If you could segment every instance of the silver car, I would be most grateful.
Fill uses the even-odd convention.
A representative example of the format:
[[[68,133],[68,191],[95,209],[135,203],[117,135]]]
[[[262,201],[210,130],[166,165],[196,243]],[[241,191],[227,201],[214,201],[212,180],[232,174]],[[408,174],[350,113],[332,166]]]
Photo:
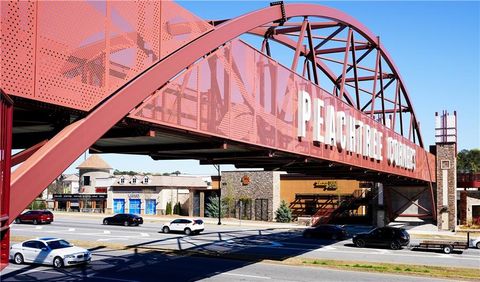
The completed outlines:
[[[10,259],[14,261],[17,264],[21,264],[25,262],[52,265],[56,268],[60,268],[69,265],[88,263],[91,261],[91,253],[89,250],[79,247],[74,246],[65,240],[57,238],[38,238],[36,239],[28,240],[11,246],[10,251]]]
[[[475,247],[478,249],[480,249],[480,237],[479,237],[475,239],[470,239],[470,246]]]

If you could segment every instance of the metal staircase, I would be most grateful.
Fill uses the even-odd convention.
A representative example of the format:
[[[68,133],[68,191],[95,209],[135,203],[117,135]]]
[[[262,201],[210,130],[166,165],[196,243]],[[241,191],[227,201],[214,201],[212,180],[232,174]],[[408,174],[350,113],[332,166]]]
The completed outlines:
[[[358,211],[361,206],[366,206],[370,201],[372,197],[372,193],[370,191],[361,189],[356,189],[352,195],[347,197],[343,197],[340,201],[336,203],[335,207],[323,208],[318,209],[316,213],[312,217],[312,226],[323,224],[331,223],[335,218],[355,216],[358,216]]]
[[[310,217],[316,213],[320,210],[335,209],[338,205],[338,196],[334,195],[329,195],[307,194],[296,194],[295,199],[289,206],[292,212],[292,216],[294,220],[300,217]]]

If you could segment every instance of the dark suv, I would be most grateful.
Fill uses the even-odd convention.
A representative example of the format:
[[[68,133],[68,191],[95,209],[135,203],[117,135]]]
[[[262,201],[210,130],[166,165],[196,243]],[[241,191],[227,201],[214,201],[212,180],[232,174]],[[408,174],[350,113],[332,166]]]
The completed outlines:
[[[52,222],[54,218],[53,213],[47,210],[32,210],[24,213],[17,217],[15,221],[17,223],[22,223],[29,222],[34,224],[45,223],[49,224]]]
[[[367,233],[360,233],[353,236],[353,243],[358,247],[363,247],[368,245],[373,246],[379,246],[388,247],[395,250],[400,249],[404,246],[408,245],[410,241],[410,237],[406,230],[401,228],[387,227],[382,227],[380,228],[376,228]]]
[[[106,225],[111,225],[109,224],[117,225],[121,225],[128,226],[133,225],[138,226],[139,224],[143,224],[143,218],[134,214],[116,214],[116,215],[112,217],[108,217],[103,219],[103,224]]]

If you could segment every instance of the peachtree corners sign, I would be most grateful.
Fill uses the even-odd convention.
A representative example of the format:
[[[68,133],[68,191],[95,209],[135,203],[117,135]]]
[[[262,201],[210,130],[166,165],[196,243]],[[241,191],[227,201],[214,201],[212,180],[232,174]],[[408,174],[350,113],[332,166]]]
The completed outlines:
[[[416,153],[415,149],[402,142],[399,137],[390,137],[384,138],[383,133],[380,129],[380,125],[376,126],[371,126],[349,115],[348,112],[337,110],[334,105],[325,105],[324,99],[316,98],[312,99],[309,93],[303,90],[298,92],[298,119],[297,135],[299,138],[306,137],[307,126],[309,122],[313,122],[313,141],[315,145],[324,144],[332,146],[337,148],[339,152],[344,151],[357,154],[374,161],[382,162],[386,159],[389,165],[402,168],[413,171],[416,166]],[[381,155],[385,146],[386,148],[386,156]]]

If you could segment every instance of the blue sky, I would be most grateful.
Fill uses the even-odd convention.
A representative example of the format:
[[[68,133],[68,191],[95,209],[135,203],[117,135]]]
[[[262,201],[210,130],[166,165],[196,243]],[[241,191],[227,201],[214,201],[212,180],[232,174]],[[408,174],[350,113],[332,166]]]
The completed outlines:
[[[422,135],[426,146],[434,144],[434,113],[446,110],[451,113],[456,110],[458,121],[458,141],[459,149],[480,148],[480,2],[474,1],[464,2],[452,1],[426,2],[408,1],[389,2],[377,1],[366,2],[362,1],[285,1],[286,3],[301,2],[313,3],[337,8],[359,20],[375,34],[379,36],[396,64],[404,80],[421,126]],[[199,166],[197,161],[153,161],[148,157],[105,154],[101,156],[113,167],[122,170],[129,170],[155,172],[171,172],[179,169],[182,173],[199,174],[216,174],[216,170],[211,166]],[[231,18],[258,9],[269,6],[269,1],[182,1],[176,2],[204,19],[216,19]],[[74,167],[84,158],[82,157],[66,171],[70,173],[76,171]],[[232,170],[234,166],[222,166],[222,170]]]

